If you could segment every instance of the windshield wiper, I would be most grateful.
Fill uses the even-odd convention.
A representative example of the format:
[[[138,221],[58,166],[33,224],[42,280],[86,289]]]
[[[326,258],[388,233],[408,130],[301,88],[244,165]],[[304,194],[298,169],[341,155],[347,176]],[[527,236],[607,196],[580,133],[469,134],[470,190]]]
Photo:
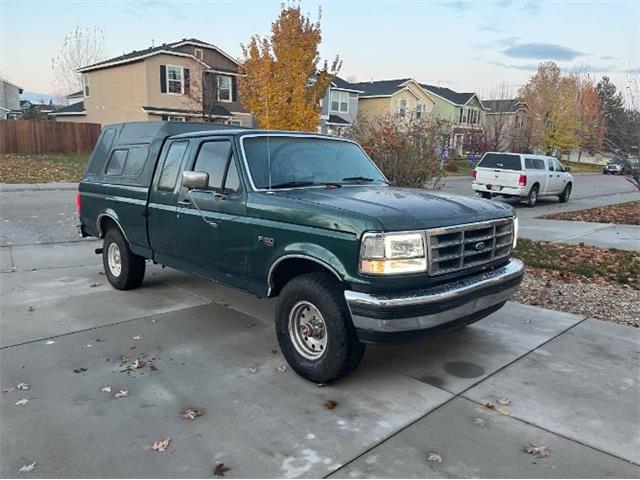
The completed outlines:
[[[370,183],[368,182],[383,181],[379,179],[374,179],[369,177],[361,176],[355,176],[351,177],[346,177],[341,180],[344,181],[354,181],[365,182]]]
[[[270,186],[272,187],[270,188],[290,188],[310,186],[316,185],[318,183],[311,181],[290,181],[286,182],[278,183]]]

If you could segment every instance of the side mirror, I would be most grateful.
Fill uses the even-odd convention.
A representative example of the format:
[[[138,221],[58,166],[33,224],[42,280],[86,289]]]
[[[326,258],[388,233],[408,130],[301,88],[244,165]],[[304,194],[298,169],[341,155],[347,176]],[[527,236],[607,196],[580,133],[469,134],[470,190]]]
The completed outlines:
[[[571,167],[567,166],[564,166],[564,170],[565,172],[569,172],[571,171]]]
[[[208,173],[204,172],[188,171],[184,171],[182,175],[182,185],[190,190],[204,190],[208,189],[209,177]]]

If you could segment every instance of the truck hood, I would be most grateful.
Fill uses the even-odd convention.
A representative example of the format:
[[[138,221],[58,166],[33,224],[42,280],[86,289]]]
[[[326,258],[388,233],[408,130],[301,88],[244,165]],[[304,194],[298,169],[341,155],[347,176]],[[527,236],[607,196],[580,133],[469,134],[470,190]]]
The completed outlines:
[[[310,203],[318,206],[352,212],[372,218],[379,221],[385,231],[424,229],[501,218],[514,215],[512,208],[508,205],[478,198],[430,192],[425,190],[383,186],[345,186],[341,188],[311,188],[276,191],[278,197]]]

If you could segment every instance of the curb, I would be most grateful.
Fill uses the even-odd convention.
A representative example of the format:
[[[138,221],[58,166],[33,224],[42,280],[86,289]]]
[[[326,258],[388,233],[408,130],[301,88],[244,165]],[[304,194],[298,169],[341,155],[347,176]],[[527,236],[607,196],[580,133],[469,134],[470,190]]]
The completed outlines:
[[[16,184],[0,183],[0,192],[11,192],[34,191],[48,191],[71,190],[78,190],[78,183],[71,183],[55,182],[53,183],[45,183],[23,184]]]

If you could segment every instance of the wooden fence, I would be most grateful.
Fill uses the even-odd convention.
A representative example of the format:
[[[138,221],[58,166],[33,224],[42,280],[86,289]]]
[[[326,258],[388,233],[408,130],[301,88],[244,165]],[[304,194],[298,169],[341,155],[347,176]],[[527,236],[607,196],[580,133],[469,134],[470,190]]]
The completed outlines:
[[[31,120],[0,120],[0,153],[35,153],[40,154],[53,153],[84,154],[91,153],[94,147],[101,130],[100,124]]]

